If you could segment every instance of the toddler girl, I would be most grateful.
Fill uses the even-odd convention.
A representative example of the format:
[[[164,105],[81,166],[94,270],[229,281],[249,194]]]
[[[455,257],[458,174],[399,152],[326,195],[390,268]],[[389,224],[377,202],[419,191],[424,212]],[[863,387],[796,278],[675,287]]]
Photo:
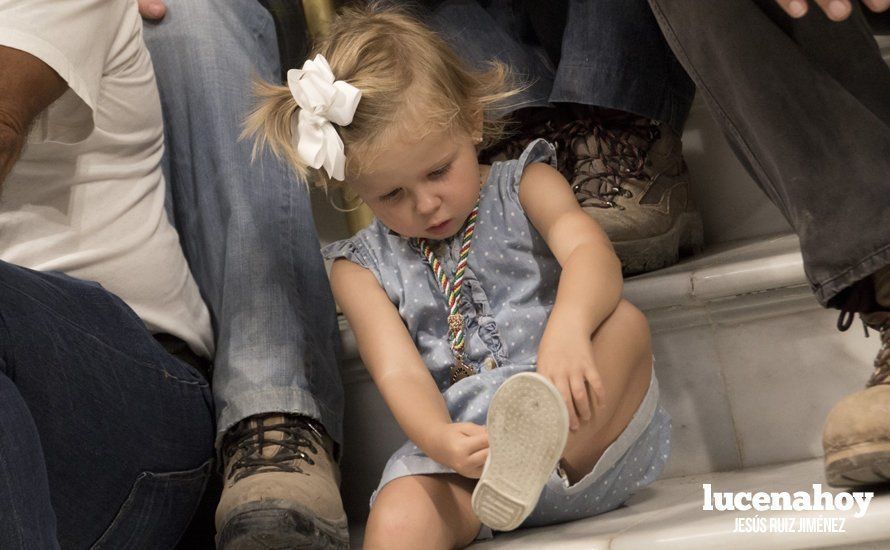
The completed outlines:
[[[639,311],[621,298],[620,264],[602,230],[579,207],[568,184],[554,167],[554,149],[542,139],[530,144],[519,159],[481,167],[475,158],[480,147],[500,134],[492,105],[511,96],[503,66],[480,72],[465,68],[439,37],[404,13],[373,6],[344,11],[303,69],[289,71],[287,87],[258,85],[262,102],[247,121],[245,133],[292,163],[298,174],[316,176],[325,187],[343,179],[375,213],[376,221],[353,237],[327,246],[322,254],[334,260],[330,277],[334,295],[353,330],[365,365],[409,441],[390,458],[374,496],[365,535],[368,548],[460,548],[495,531],[563,522],[611,511],[658,476],[668,456],[670,421],[658,402],[647,323]]]

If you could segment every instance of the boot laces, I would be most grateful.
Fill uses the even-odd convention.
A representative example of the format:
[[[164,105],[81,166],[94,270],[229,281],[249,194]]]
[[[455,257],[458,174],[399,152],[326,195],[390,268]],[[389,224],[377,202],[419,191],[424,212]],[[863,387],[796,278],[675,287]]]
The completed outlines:
[[[509,159],[519,158],[527,144],[536,138],[543,138],[555,145],[557,153],[557,166],[562,175],[571,183],[576,198],[581,205],[624,209],[613,200],[619,196],[631,198],[633,193],[621,185],[628,179],[648,179],[645,170],[648,152],[652,145],[660,136],[660,129],[648,119],[625,114],[603,114],[578,118],[564,113],[550,113],[551,118],[538,118],[519,126],[510,138],[482,152],[479,161],[490,162],[497,157]]]
[[[288,472],[305,473],[301,467],[302,463],[314,466],[315,463],[309,454],[317,455],[323,444],[323,434],[312,424],[301,417],[286,416],[255,419],[247,419],[235,429],[227,442],[224,453],[227,462],[237,455],[238,457],[229,470],[228,477],[237,481],[244,477],[258,473],[273,472]]]
[[[648,122],[641,124],[641,118],[632,118],[606,120],[598,119],[574,121],[559,129],[554,139],[558,144],[558,163],[574,173],[569,177],[576,199],[584,206],[624,209],[614,201],[619,196],[631,198],[633,193],[621,185],[627,179],[644,179],[648,177],[645,171],[648,150],[661,134],[658,127]]]
[[[890,383],[890,315],[883,314],[881,307],[875,299],[874,284],[871,278],[866,278],[848,287],[842,291],[829,302],[830,307],[840,308],[837,324],[838,331],[846,331],[852,326],[856,313],[859,313],[865,335],[869,337],[869,328],[879,331],[882,344],[874,362],[874,371],[866,385],[867,388],[879,384]]]
[[[885,383],[890,383],[890,322],[888,322],[875,329],[880,331],[882,346],[874,362],[874,371],[867,384],[867,387]]]
[[[499,159],[509,160],[518,159],[529,143],[538,138],[543,138],[551,141],[556,132],[553,121],[549,118],[544,118],[539,114],[531,120],[524,123],[512,123],[509,137],[487,148],[480,153],[478,160],[482,163],[490,164]]]

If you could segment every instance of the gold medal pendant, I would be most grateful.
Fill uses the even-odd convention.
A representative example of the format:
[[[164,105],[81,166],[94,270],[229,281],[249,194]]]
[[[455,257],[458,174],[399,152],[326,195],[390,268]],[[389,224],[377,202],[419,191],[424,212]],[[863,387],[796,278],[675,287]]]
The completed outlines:
[[[461,357],[458,357],[455,364],[451,366],[450,373],[450,382],[452,386],[459,381],[475,374],[472,368],[466,365]]]
[[[455,364],[451,366],[450,373],[450,381],[452,385],[461,380],[474,374],[474,370],[465,364],[461,354],[457,354]],[[460,313],[449,315],[447,321],[451,332],[454,337],[463,329],[463,317]]]

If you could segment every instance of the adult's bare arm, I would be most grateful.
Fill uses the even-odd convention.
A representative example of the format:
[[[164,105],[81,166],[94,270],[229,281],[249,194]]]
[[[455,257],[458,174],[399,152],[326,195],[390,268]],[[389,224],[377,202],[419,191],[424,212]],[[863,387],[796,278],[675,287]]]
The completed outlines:
[[[163,18],[166,12],[166,6],[163,0],[137,0],[140,15],[145,19],[150,20],[159,20]]]
[[[838,21],[845,20],[850,14],[852,9],[851,4],[851,0],[813,0],[831,20]],[[806,14],[808,10],[809,0],[775,0],[782,8],[787,13],[791,16],[797,18],[801,17]],[[885,11],[890,7],[890,0],[862,0],[862,3],[866,5],[872,12],[879,13]]]
[[[18,157],[25,142],[30,124],[38,114],[64,93],[68,85],[53,69],[37,58],[23,51],[0,45],[0,186],[11,170]]]

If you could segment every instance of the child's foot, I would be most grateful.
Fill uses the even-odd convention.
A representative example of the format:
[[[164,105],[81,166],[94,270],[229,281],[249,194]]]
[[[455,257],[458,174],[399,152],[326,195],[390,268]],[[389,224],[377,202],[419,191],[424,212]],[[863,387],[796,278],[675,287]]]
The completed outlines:
[[[509,378],[496,392],[489,408],[487,419],[490,453],[481,477],[472,495],[472,508],[484,525],[499,531],[508,531],[517,528],[533,510],[548,479],[562,455],[568,435],[568,414],[563,400],[557,389],[544,377],[535,373],[520,373]]]

